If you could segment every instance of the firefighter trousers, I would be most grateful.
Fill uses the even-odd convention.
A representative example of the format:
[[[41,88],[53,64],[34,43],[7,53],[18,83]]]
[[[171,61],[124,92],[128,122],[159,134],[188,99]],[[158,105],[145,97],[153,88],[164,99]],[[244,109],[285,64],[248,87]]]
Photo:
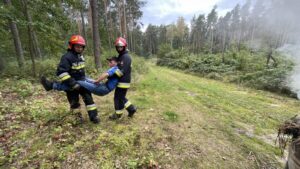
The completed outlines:
[[[114,97],[114,104],[115,110],[117,114],[121,114],[121,110],[125,108],[128,112],[133,111],[130,109],[134,109],[134,106],[130,103],[126,97],[127,92],[128,88],[121,88],[117,87],[115,90]]]
[[[67,98],[69,102],[71,109],[80,109],[79,96],[80,94],[86,106],[87,111],[90,119],[91,120],[95,119],[97,116],[97,108],[95,104],[94,103],[91,93],[86,89],[82,87],[81,86],[78,90],[66,91]]]

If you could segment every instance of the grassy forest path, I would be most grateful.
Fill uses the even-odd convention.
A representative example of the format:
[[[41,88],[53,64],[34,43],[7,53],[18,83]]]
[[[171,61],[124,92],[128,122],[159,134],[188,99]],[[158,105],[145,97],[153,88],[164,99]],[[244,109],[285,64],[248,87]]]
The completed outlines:
[[[24,86],[12,87],[13,80],[7,79],[1,82],[0,113],[0,140],[1,144],[0,155],[0,167],[28,168],[32,167],[53,168],[149,168],[157,166],[161,168],[225,168],[282,168],[282,161],[279,150],[275,144],[278,125],[298,112],[300,105],[297,100],[262,91],[246,88],[240,86],[202,78],[179,71],[164,68],[151,65],[148,73],[143,75],[133,86],[128,93],[128,98],[139,108],[133,119],[128,119],[125,111],[123,118],[117,121],[109,121],[108,117],[113,111],[113,94],[104,97],[94,96],[95,101],[99,109],[101,122],[98,126],[88,122],[86,113],[84,113],[85,120],[83,124],[74,124],[74,118],[68,111],[68,106],[64,94],[60,92],[45,92],[39,84],[26,81],[19,84]]]

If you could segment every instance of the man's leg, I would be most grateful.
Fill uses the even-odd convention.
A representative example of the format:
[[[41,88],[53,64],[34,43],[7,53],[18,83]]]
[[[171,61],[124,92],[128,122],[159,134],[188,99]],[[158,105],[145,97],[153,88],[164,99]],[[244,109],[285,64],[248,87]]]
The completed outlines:
[[[80,85],[81,86],[83,87],[92,93],[100,96],[103,96],[109,93],[110,91],[104,83],[96,84],[93,83],[89,81],[77,81]]]
[[[62,91],[66,91],[70,90],[70,87],[68,85],[61,83],[57,82],[53,82],[53,90]]]
[[[86,107],[90,120],[91,121],[96,124],[97,123],[101,122],[100,121],[97,116],[97,114],[98,114],[96,105],[94,103],[91,93],[86,89],[82,87],[79,90],[80,94],[83,98],[84,104],[85,102]]]
[[[133,117],[134,114],[137,110],[135,106],[129,101],[128,100],[126,97],[125,100],[126,100],[124,105],[126,110],[128,111],[128,117]]]
[[[83,120],[82,115],[80,109],[79,96],[79,92],[77,91],[66,91],[68,101],[69,101],[71,112],[75,114],[77,117],[80,123],[83,123]]]
[[[134,116],[133,115],[136,111],[136,109],[132,104],[126,97],[126,94],[128,89],[126,88],[116,88],[114,98],[115,113],[109,117],[112,120],[119,119],[122,115],[122,109],[126,108],[126,109],[128,112],[128,116],[130,117]]]
[[[117,87],[115,90],[114,97],[114,105],[115,111],[111,116],[110,114],[109,119],[114,120],[121,118],[122,114],[123,114],[122,109],[124,108],[122,99],[121,98],[126,96],[123,94],[127,94],[125,93],[124,92],[124,91]]]
[[[49,91],[53,89],[53,83],[51,81],[47,80],[48,79],[44,76],[43,75],[40,79],[40,82],[43,86],[46,91]]]
[[[41,79],[41,83],[45,89],[47,91],[51,90],[64,91],[70,90],[70,87],[65,84],[57,82],[54,82],[47,79],[46,77],[42,76]]]

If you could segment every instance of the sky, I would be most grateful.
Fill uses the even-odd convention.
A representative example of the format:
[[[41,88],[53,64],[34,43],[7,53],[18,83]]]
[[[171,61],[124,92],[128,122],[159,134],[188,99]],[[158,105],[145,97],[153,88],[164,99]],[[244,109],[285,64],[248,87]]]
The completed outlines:
[[[212,9],[214,5],[217,5],[217,10],[219,15],[225,15],[229,11],[234,8],[237,3],[243,4],[244,0],[146,0],[146,5],[142,8],[143,14],[141,21],[145,26],[141,29],[144,31],[149,24],[155,25],[159,25],[163,24],[165,25],[170,24],[176,22],[177,18],[181,16],[185,18],[186,23],[189,23],[194,15],[198,16],[200,14],[208,14]]]

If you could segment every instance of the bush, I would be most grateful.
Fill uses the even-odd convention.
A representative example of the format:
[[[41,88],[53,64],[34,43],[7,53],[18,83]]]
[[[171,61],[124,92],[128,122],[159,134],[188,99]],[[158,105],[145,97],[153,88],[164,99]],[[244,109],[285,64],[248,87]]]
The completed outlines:
[[[275,56],[277,64],[270,66],[266,66],[266,54],[263,52],[252,53],[246,49],[243,48],[240,52],[232,50],[225,53],[225,59],[223,62],[221,54],[197,54],[199,55],[191,54],[189,55],[187,51],[183,49],[178,50],[174,50],[168,45],[162,45],[159,49],[158,56],[157,65],[170,67],[196,73],[202,76],[207,77],[213,79],[222,80],[226,80],[232,82],[243,84],[250,87],[267,90],[274,92],[279,92],[290,93],[292,92],[288,92],[288,88],[285,84],[285,78],[292,69],[294,64],[289,60],[277,54]]]
[[[26,61],[24,67],[20,69],[16,61],[13,62],[11,62],[7,63],[5,69],[1,72],[1,76],[6,77],[12,77],[25,78],[32,77],[33,75],[32,67],[32,63],[28,61]],[[54,76],[58,61],[58,59],[47,59],[43,60],[36,60],[35,68],[36,74],[38,77],[43,74],[47,76]]]

